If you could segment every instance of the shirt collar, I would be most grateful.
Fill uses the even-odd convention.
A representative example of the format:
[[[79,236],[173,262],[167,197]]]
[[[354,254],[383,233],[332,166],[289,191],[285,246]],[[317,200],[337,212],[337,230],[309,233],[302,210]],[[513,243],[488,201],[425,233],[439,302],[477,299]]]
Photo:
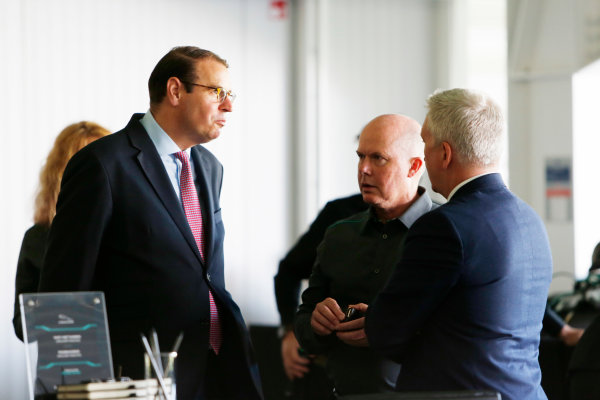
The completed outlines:
[[[398,219],[409,229],[415,221],[420,217],[431,209],[432,205],[432,201],[426,191],[424,187],[419,186],[417,192],[419,196],[411,205]]]
[[[182,151],[171,138],[159,125],[154,118],[150,110],[148,110],[140,121],[154,144],[158,152],[161,157],[171,155],[180,151]],[[185,150],[189,158],[190,153],[190,149],[189,148]]]
[[[432,201],[426,191],[424,187],[419,186],[417,191],[418,197],[402,215],[387,222],[388,224],[392,221],[398,221],[402,223],[406,228],[410,228],[415,221],[420,217],[427,212],[431,210],[432,206]],[[379,221],[376,213],[374,207],[371,206],[370,209],[371,216],[375,221]]]
[[[454,188],[450,193],[447,199],[447,201],[451,201],[450,200],[459,189],[468,183],[482,176],[487,175],[492,173],[494,172],[489,172],[474,176],[463,181],[456,186]]]

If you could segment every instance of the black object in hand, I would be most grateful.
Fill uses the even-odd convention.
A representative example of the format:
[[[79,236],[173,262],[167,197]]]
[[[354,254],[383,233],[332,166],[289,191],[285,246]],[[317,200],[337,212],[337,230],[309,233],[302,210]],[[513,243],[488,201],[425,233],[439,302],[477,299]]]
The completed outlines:
[[[343,322],[347,322],[360,318],[364,316],[364,313],[352,307],[348,307],[344,312],[345,316],[344,320],[341,321]]]
[[[305,358],[309,358],[309,356],[308,352],[301,347],[299,347],[298,350],[298,355]]]

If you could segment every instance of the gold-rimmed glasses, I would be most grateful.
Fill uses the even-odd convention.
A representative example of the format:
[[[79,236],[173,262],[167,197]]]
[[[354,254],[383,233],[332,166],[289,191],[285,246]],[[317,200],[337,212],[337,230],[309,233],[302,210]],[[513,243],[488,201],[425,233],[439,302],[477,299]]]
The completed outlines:
[[[192,82],[182,80],[181,82],[192,85],[207,88],[213,90],[219,103],[223,103],[228,96],[233,104],[236,98],[236,94],[230,90],[229,91],[221,87],[216,87],[207,85],[199,84]]]

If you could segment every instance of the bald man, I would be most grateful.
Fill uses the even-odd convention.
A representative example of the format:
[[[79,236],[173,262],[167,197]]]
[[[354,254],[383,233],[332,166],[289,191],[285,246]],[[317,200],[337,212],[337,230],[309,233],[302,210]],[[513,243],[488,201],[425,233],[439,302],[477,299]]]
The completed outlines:
[[[384,285],[400,255],[404,236],[413,222],[434,207],[431,199],[418,182],[424,170],[424,146],[420,134],[420,125],[413,119],[400,115],[382,115],[371,121],[361,133],[358,148],[358,181],[363,200],[370,205],[368,209],[331,225],[318,249],[316,261],[296,317],[295,332],[301,346],[309,354],[327,354],[327,370],[339,395],[383,392],[392,390],[399,371],[399,365],[384,359],[369,349],[364,330],[364,316],[344,323],[346,307],[352,307],[364,313],[370,302]]]

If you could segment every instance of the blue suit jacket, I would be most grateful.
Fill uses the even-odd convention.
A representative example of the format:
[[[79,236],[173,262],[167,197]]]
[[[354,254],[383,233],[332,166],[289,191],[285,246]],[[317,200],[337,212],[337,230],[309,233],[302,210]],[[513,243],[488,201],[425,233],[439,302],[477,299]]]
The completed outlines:
[[[538,363],[539,337],[552,270],[551,254],[545,228],[536,213],[507,189],[497,173],[476,178],[458,190],[450,201],[420,218],[409,230],[402,258],[386,287],[369,307],[366,319],[366,331],[371,347],[403,365],[395,388],[402,391],[423,390],[495,389],[507,400],[530,400],[547,399],[540,385],[541,375]]]
[[[202,208],[205,233],[205,261],[201,259],[182,207],[155,147],[140,122],[141,114],[136,114],[123,130],[91,143],[73,157],[66,168],[57,205],[57,214],[52,224],[39,290],[44,292],[97,290],[105,292],[114,366],[123,366],[122,374],[134,378],[141,378],[143,373],[143,350],[139,334],[153,328],[157,330],[162,350],[170,349],[181,330],[185,333],[177,361],[177,392],[179,398],[191,399],[203,391],[209,331],[209,311],[208,290],[213,291],[223,328],[223,347],[219,356],[235,377],[240,400],[261,398],[260,382],[246,327],[239,309],[225,288],[223,242],[224,230],[219,203],[223,167],[212,154],[201,146],[192,147],[191,154],[197,175],[196,183]]]

